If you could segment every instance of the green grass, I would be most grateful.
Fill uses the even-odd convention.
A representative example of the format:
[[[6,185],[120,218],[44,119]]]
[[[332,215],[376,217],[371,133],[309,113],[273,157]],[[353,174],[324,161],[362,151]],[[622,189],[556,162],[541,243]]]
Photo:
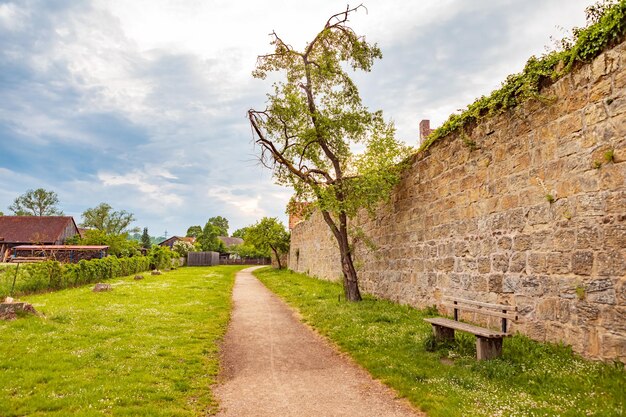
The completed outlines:
[[[426,350],[431,338],[431,326],[422,319],[434,312],[432,308],[420,311],[390,302],[367,297],[360,304],[337,301],[342,289],[340,284],[315,279],[291,272],[262,269],[254,273],[264,284],[299,310],[305,321],[334,342],[374,376],[393,388],[431,416],[621,416],[624,412],[626,379],[622,364],[606,364],[584,360],[573,354],[568,347],[551,344],[542,344],[519,335],[505,340],[502,358],[479,362],[474,359],[475,351],[474,336],[457,334],[458,343],[454,346],[439,347],[434,353]]]
[[[45,317],[25,317],[11,322],[0,322],[0,417],[17,416],[191,416],[215,413],[215,405],[210,389],[218,369],[218,341],[224,334],[229,317],[234,273],[244,267],[200,267],[184,268],[157,276],[145,275],[145,280],[135,281],[130,277],[108,281],[115,289],[106,293],[92,293],[92,285],[45,294],[19,297],[32,303]]]

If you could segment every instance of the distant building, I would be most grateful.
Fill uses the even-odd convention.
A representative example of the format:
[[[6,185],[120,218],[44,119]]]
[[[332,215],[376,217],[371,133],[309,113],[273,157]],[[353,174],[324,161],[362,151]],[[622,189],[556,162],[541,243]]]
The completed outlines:
[[[233,246],[240,245],[244,243],[244,240],[240,238],[234,237],[223,236],[219,236],[218,239],[220,239],[224,244],[227,248]]]
[[[11,248],[21,245],[61,245],[65,243],[67,239],[79,234],[79,230],[72,216],[0,216],[0,262],[5,262],[9,255]]]
[[[418,145],[421,145],[433,131],[434,130],[430,128],[430,120],[426,119],[420,121],[419,126],[419,141]]]
[[[196,238],[192,237],[187,237],[173,236],[163,241],[158,244],[160,246],[166,246],[170,248],[171,249],[176,241],[185,241],[189,243],[194,244],[196,240]]]

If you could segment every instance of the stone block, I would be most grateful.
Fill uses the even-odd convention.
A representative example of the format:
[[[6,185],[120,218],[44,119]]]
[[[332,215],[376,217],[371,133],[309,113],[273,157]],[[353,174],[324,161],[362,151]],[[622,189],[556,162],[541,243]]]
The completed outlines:
[[[617,360],[623,361],[622,363],[626,362],[626,337],[623,333],[621,334],[605,333],[602,335],[600,349],[601,347],[601,356],[606,359]]]
[[[572,269],[572,273],[579,275],[591,275],[593,269],[594,253],[591,251],[574,251],[571,256]]]
[[[589,103],[605,100],[607,98],[611,96],[612,92],[611,80],[608,78],[602,80],[594,85],[590,87],[589,94]]]
[[[556,252],[552,252],[547,255],[547,264],[548,270],[550,274],[568,274],[571,270],[570,257],[569,253]]]
[[[600,168],[599,172],[600,176],[600,188],[603,189],[613,190],[621,188],[625,186],[626,182],[626,164],[603,163],[605,164]]]
[[[604,105],[604,101],[602,101],[591,104],[584,109],[584,123],[586,127],[592,126],[607,119],[608,117],[607,112]]]
[[[533,274],[542,273],[547,273],[547,254],[539,252],[529,252],[527,260],[527,265],[529,273],[535,273]]]
[[[530,296],[540,296],[544,294],[544,290],[541,284],[542,278],[535,276],[524,276],[520,278],[519,283],[517,290],[520,294]]]
[[[526,251],[531,249],[532,247],[532,240],[530,235],[526,234],[520,234],[513,237],[513,250],[516,251]]]
[[[112,291],[113,287],[109,284],[102,283],[98,283],[94,286],[93,291],[94,292],[103,292]]]
[[[615,250],[611,251],[606,251],[598,252],[596,256],[596,273],[601,276],[622,276],[626,274],[626,252],[622,250]]]
[[[488,277],[488,290],[489,292],[500,293],[504,292],[503,289],[503,275],[501,274],[490,274]],[[515,292],[513,291],[506,291],[509,292]]]
[[[558,299],[556,307],[556,319],[563,323],[567,323],[570,321],[571,313],[571,306],[572,302],[568,300]]]
[[[509,256],[505,254],[496,254],[491,254],[492,271],[497,272],[507,272],[509,265]]]
[[[563,138],[581,130],[583,126],[583,122],[582,111],[577,111],[566,115],[562,117],[559,121],[557,133],[558,137]],[[610,90],[610,83],[609,85],[609,92]]]
[[[515,273],[526,273],[526,260],[527,256],[525,252],[516,252],[511,256],[508,271]]]
[[[545,204],[538,205],[531,207],[528,211],[528,224],[532,226],[546,224],[552,220],[552,214],[549,205]],[[543,193],[543,190],[537,192]]]
[[[586,301],[599,304],[608,304],[612,305],[616,304],[616,295],[614,289],[609,289],[595,292],[591,292],[586,295]]]
[[[583,301],[578,301],[574,306],[574,311],[577,317],[577,324],[582,325],[590,324],[598,319],[600,311],[599,307],[595,304]]]
[[[576,232],[572,229],[559,229],[554,232],[553,239],[553,249],[559,251],[565,251],[570,250],[575,247],[576,241]]]
[[[577,229],[577,235],[576,248],[583,249],[598,249],[602,246],[601,243],[601,234],[600,236],[601,228],[598,226],[582,226]]]
[[[546,298],[538,301],[536,308],[536,317],[541,320],[556,320],[557,316],[557,299],[551,298]]]
[[[486,257],[479,257],[477,261],[478,272],[482,274],[485,274],[491,272],[491,262],[490,258]]]

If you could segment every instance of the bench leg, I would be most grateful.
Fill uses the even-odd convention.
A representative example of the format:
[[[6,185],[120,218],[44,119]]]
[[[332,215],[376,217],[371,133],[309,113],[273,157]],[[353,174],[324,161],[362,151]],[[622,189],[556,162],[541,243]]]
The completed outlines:
[[[476,340],[477,360],[488,360],[497,357],[501,356],[502,350],[502,338],[486,338],[477,336]]]
[[[432,326],[434,335],[437,342],[447,342],[454,341],[454,329],[433,324]]]

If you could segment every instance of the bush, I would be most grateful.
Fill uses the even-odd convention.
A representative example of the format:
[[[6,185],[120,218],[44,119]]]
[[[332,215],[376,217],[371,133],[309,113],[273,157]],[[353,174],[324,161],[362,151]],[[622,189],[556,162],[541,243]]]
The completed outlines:
[[[150,260],[150,269],[164,269],[172,267],[172,260],[178,255],[171,251],[169,247],[163,246],[153,246],[149,252],[148,256]]]
[[[0,298],[10,295],[15,277],[15,287],[12,295],[20,295],[37,292],[58,290],[102,281],[117,277],[130,275],[148,270],[151,264],[151,258],[144,256],[140,256],[128,258],[119,258],[110,256],[102,259],[82,260],[76,264],[62,264],[56,261],[51,261],[22,265],[18,269],[12,268],[0,272]],[[15,276],[17,270],[17,278]]]

